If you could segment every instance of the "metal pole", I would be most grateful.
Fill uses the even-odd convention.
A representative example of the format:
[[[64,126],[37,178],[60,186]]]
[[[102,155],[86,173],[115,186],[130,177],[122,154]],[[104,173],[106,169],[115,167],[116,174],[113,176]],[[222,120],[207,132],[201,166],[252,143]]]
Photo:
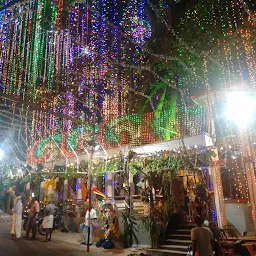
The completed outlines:
[[[77,161],[77,172],[79,172],[79,156],[78,155],[70,143],[67,141],[68,144],[72,151],[76,157]]]
[[[68,160],[64,153],[59,146],[56,141],[52,138],[51,138],[55,144],[56,146],[64,157],[66,162],[65,174],[67,172],[67,168]]]
[[[92,182],[92,178],[93,162],[95,142],[95,134],[96,118],[96,114],[95,112],[94,119],[94,127],[93,136],[91,152],[90,159],[90,167],[88,171],[88,176],[89,194],[89,211],[88,218],[89,216],[88,225],[88,233],[87,248],[87,252],[89,252],[89,243],[90,233],[92,232],[90,226],[91,228],[90,208],[91,210],[91,199],[92,187],[91,189]]]
[[[101,147],[105,154],[105,168],[104,168],[106,172],[106,168],[108,159],[108,154],[106,150],[102,145]]]
[[[88,235],[87,240],[88,238],[87,243],[87,252],[89,252],[89,243],[91,228],[90,229],[91,225],[90,211],[91,205],[91,197],[92,187],[91,189],[92,182],[92,178],[93,156],[94,147],[92,145],[92,150],[90,160],[90,167],[88,171],[88,177],[89,193],[89,213],[88,218],[89,216],[88,225]]]

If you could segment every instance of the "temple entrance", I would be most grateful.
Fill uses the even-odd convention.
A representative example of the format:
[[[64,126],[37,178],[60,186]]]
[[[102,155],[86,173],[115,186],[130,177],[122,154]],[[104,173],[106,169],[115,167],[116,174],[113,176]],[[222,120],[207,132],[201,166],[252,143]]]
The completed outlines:
[[[202,216],[205,220],[211,221],[213,217],[212,214],[213,205],[213,201],[209,195],[207,187],[204,179],[200,179],[199,175],[190,173],[187,171],[181,171],[175,179],[173,179],[172,184],[174,213],[180,214],[182,223],[194,223],[194,218],[198,215]]]

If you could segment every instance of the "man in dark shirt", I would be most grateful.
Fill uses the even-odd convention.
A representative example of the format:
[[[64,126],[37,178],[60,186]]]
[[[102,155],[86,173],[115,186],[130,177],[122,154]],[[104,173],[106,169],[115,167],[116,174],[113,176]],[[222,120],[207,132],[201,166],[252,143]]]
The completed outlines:
[[[204,220],[201,216],[197,216],[195,220],[197,227],[193,228],[191,231],[191,235],[193,254],[195,256],[213,256],[213,234],[209,228],[203,226]]]

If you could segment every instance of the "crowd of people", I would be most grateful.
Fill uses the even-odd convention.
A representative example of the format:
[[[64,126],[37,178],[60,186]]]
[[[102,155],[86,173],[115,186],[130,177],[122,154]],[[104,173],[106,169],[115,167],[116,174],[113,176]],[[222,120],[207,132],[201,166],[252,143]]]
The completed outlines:
[[[104,227],[105,231],[104,236],[98,242],[96,246],[101,246],[106,249],[114,247],[114,243],[110,238],[114,236],[118,238],[120,234],[119,228],[119,224],[118,219],[115,213],[114,209],[105,209],[104,214],[109,216],[104,220]],[[84,223],[81,224],[82,234],[82,239],[81,244],[88,245],[86,244],[92,245],[93,239],[93,230],[97,229],[98,223],[99,222],[98,217],[97,211],[93,207],[93,205],[86,207]],[[24,197],[22,192],[15,197],[12,218],[11,239],[17,239],[21,238],[22,230],[22,225],[23,205]],[[29,211],[29,215],[26,227],[25,238],[26,239],[36,240],[38,222],[40,207],[38,199],[35,196],[31,201]],[[42,227],[45,232],[45,237],[41,242],[46,242],[51,241],[53,231],[54,221],[54,214],[57,209],[52,200],[48,200],[48,205],[44,209],[44,217],[42,223]],[[33,235],[30,238],[30,233]]]
[[[17,239],[21,238],[22,223],[23,205],[23,201],[24,197],[22,193],[21,193],[16,196],[14,200],[14,204],[12,218],[11,239],[13,239],[17,238]],[[31,239],[34,240],[36,239],[37,227],[37,220],[40,209],[40,206],[37,197],[33,197],[31,202],[28,221],[26,227],[26,233],[25,238],[29,240],[30,231],[32,231],[32,235]],[[55,211],[57,207],[53,204],[51,200],[50,200],[44,211],[44,217],[42,225],[46,232],[46,236],[44,237],[46,238],[41,241],[47,242],[45,241],[51,241],[52,231],[53,233],[54,211]]]
[[[192,251],[194,256],[209,256],[213,255],[214,241],[213,233],[208,227],[204,225],[204,219],[198,215],[195,219],[196,227],[191,230]],[[110,237],[114,236],[118,238],[120,234],[118,218],[115,214],[113,208],[107,212],[113,218],[106,218],[105,235],[96,244],[97,248],[101,246],[106,249],[114,248],[114,244]],[[90,245],[92,244],[92,236],[94,227],[97,225],[97,212],[91,205],[87,207],[84,222],[81,226],[83,236],[81,244]],[[23,195],[19,194],[14,200],[13,214],[12,218],[11,239],[21,238],[23,205]],[[29,213],[29,217],[27,225],[25,238],[29,240],[30,231],[32,231],[32,240],[36,240],[37,224],[37,220],[40,209],[40,206],[37,198],[33,198],[31,202]],[[54,213],[57,208],[50,199],[48,204],[44,210],[44,218],[42,224],[46,234],[43,242],[51,241],[54,222]]]

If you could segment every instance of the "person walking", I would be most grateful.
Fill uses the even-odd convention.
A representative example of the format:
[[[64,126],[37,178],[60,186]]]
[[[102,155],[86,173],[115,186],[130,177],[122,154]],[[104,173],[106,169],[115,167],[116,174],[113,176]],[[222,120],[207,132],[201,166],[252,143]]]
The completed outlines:
[[[81,243],[82,244],[86,244],[87,246],[88,242],[91,246],[92,242],[92,233],[93,229],[92,228],[92,224],[91,220],[93,220],[97,219],[97,216],[95,208],[94,210],[90,205],[90,208],[86,211],[85,218],[85,225],[83,231],[83,239]],[[88,233],[90,233],[89,238],[89,242],[88,239]]]
[[[29,214],[30,215],[29,218],[27,226],[26,235],[26,239],[30,238],[29,237],[30,230],[32,229],[32,240],[35,240],[36,238],[36,219],[38,215],[39,211],[39,205],[38,200],[37,198],[33,198]]]
[[[195,219],[195,222],[197,226],[191,230],[191,236],[192,244],[193,256],[213,256],[213,244],[214,240],[213,238],[213,234],[209,228],[203,226],[204,220],[201,216],[198,215]]]
[[[21,236],[22,217],[22,208],[23,210],[22,199],[21,194],[19,194],[14,200],[14,204],[12,220],[11,238],[14,239],[16,235],[16,238],[20,238]]]
[[[44,217],[42,225],[43,227],[46,231],[46,236],[44,240],[41,240],[44,242],[51,241],[52,232],[53,232],[54,217],[54,213],[57,208],[52,202],[53,201],[49,201],[49,204],[46,206],[45,213],[46,216]],[[48,237],[49,235],[49,239]]]
[[[19,196],[16,204],[16,210],[15,208],[16,214],[16,238],[20,238],[21,237],[22,223],[22,215],[23,211],[22,196]]]

